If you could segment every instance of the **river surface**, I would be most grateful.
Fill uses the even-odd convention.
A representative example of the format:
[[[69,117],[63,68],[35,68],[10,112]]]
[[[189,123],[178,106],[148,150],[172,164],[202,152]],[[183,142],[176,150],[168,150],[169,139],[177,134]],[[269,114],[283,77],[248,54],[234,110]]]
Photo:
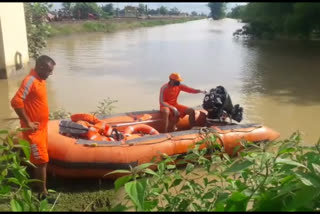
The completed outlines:
[[[304,135],[305,145],[313,145],[320,138],[320,94],[320,42],[314,41],[249,41],[233,38],[232,33],[244,24],[231,19],[225,19],[220,21],[206,20],[200,20],[184,23],[122,31],[113,33],[89,33],[51,38],[44,52],[53,58],[57,64],[53,74],[47,81],[47,85],[50,111],[61,109],[74,113],[95,111],[99,102],[108,98],[119,101],[115,105],[114,113],[144,110],[158,109],[159,90],[162,85],[168,81],[169,74],[173,72],[179,72],[184,80],[184,84],[195,88],[208,90],[222,84],[228,91],[234,104],[239,104],[244,107],[244,119],[241,123],[255,122],[264,124],[280,132],[282,138],[287,138],[295,131],[300,130]],[[17,117],[10,106],[9,101],[16,91],[22,79],[29,68],[25,68],[25,73],[19,74],[9,80],[0,80],[0,119]],[[201,105],[203,100],[203,94],[189,94],[182,92],[179,98],[180,103],[194,107]],[[1,128],[17,123],[13,121],[1,122]]]

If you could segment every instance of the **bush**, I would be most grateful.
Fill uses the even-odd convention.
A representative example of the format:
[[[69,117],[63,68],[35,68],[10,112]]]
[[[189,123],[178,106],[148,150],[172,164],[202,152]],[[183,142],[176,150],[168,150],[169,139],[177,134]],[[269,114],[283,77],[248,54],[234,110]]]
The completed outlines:
[[[26,21],[26,25],[28,45],[29,52],[32,58],[35,59],[41,55],[41,49],[45,48],[47,43],[47,39],[50,34],[50,26],[46,21],[47,14],[51,5],[50,5],[46,3],[24,3],[25,17]]]
[[[4,199],[10,201],[11,211],[47,211],[52,210],[54,205],[50,208],[47,199],[40,201],[37,198],[32,192],[31,188],[29,186],[32,182],[39,181],[34,179],[30,179],[30,177],[26,170],[27,166],[35,167],[29,160],[30,155],[30,151],[29,142],[22,139],[17,139],[17,133],[24,130],[20,129],[17,132],[10,133],[6,130],[0,130],[0,196]],[[14,144],[14,141],[17,141],[17,144]]]
[[[182,161],[177,160],[177,156],[171,157],[164,155],[164,160],[157,164],[157,172],[150,169],[151,164],[144,164],[131,170],[131,174],[120,178],[115,181],[115,191],[124,185],[127,202],[114,205],[112,211],[121,211],[132,209],[139,211],[265,211],[319,211],[320,207],[320,140],[315,146],[309,147],[300,145],[301,137],[299,133],[294,133],[288,140],[273,142],[267,144],[255,145],[249,142],[241,142],[245,149],[238,153],[238,158],[231,159],[215,141],[215,137],[211,136],[210,142],[212,146],[208,149],[199,150],[199,146],[206,141],[197,143],[196,147],[187,154]],[[182,174],[177,168],[178,162],[187,164],[185,170]],[[122,170],[117,172],[127,173],[130,171]],[[129,201],[133,206],[126,205]],[[139,175],[141,179],[136,179]],[[152,175],[152,177],[145,176]]]

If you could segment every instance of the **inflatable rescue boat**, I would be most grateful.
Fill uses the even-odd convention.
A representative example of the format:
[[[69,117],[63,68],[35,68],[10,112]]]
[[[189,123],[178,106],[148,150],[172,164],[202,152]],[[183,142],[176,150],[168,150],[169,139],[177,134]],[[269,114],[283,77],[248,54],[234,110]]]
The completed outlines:
[[[50,120],[48,126],[48,149],[50,160],[48,166],[48,172],[57,176],[73,178],[109,178],[113,179],[123,175],[121,174],[114,174],[103,176],[110,172],[119,169],[129,169],[141,164],[150,162],[155,157],[160,160],[162,154],[173,155],[185,155],[195,143],[205,139],[204,129],[208,130],[217,136],[218,141],[229,155],[232,155],[234,148],[240,145],[240,140],[247,140],[256,143],[274,140],[279,137],[279,133],[263,125],[257,124],[240,124],[208,121],[206,110],[196,110],[196,119],[197,127],[190,128],[187,115],[177,123],[177,131],[168,133],[162,133],[163,122],[160,111],[148,111],[132,112],[105,116],[101,115],[93,116],[82,114],[73,115],[70,120]],[[207,145],[204,143],[199,149],[203,148]]]

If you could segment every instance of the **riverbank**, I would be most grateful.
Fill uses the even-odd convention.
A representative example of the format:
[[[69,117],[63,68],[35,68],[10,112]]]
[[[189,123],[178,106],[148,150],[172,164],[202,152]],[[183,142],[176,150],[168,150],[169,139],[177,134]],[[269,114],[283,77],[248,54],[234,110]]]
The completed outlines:
[[[159,17],[155,18],[146,19],[128,18],[116,18],[104,20],[86,20],[84,21],[80,20],[56,22],[51,22],[50,25],[51,26],[50,33],[50,37],[63,35],[67,35],[75,33],[96,32],[103,32],[110,33],[115,32],[120,30],[140,28],[141,27],[150,27],[169,24],[182,23],[197,20],[203,19],[206,17],[168,17],[164,18]]]

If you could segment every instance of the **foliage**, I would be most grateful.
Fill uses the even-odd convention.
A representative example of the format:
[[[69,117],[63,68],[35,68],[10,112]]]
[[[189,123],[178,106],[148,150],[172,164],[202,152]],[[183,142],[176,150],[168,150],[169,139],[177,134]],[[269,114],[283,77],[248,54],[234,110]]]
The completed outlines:
[[[0,195],[2,199],[6,199],[10,201],[11,211],[49,211],[53,209],[54,205],[50,208],[47,199],[40,201],[37,198],[32,192],[31,188],[29,186],[31,183],[39,180],[31,179],[26,169],[28,164],[29,167],[35,167],[29,160],[30,155],[30,151],[29,142],[22,139],[18,139],[16,134],[23,130],[19,128],[16,132],[10,133],[6,130],[0,130]],[[17,141],[17,143],[13,142]]]
[[[67,16],[71,16],[73,9],[75,5],[75,3],[69,2],[63,2],[62,4],[62,8],[64,12]]]
[[[168,13],[169,15],[173,15],[177,16],[181,13],[177,7],[173,7],[175,8],[171,8]]]
[[[95,114],[110,115],[115,107],[114,108],[113,104],[119,101],[115,100],[112,100],[108,97],[109,98],[102,100],[104,101],[100,101],[98,106],[96,107],[99,109],[91,113]]]
[[[60,109],[56,110],[58,111],[50,112],[49,114],[49,118],[50,120],[63,119],[67,118],[71,116],[71,113],[66,111],[66,110],[62,108]]]
[[[227,17],[237,19],[242,19],[242,15],[244,14],[244,11],[246,7],[245,5],[239,5],[231,9],[231,12],[227,14]]]
[[[243,21],[248,23],[245,27],[248,29],[243,32],[244,35],[252,35],[259,38],[263,38],[263,35],[269,34],[274,35],[287,35],[288,37],[311,38],[313,34],[319,32],[320,28],[320,3],[302,3],[287,2],[283,3],[249,3],[238,11],[239,13],[232,17],[240,17]],[[238,8],[235,8],[236,11]]]
[[[49,10],[49,8],[53,5],[49,5],[48,3],[24,3],[25,16],[26,24],[27,36],[29,53],[31,57],[35,59],[39,56],[41,55],[41,48],[42,50],[46,46],[47,42],[46,41],[49,35],[50,27],[46,21],[47,14]]]
[[[113,5],[111,2],[110,4],[106,4],[101,7],[101,8],[103,11],[104,12],[108,15],[111,16],[115,14],[115,9],[114,11]]]
[[[145,14],[147,14],[147,5],[141,4],[141,2],[138,6],[138,12],[140,15]]]
[[[88,17],[88,13],[91,13],[100,16],[102,12],[102,9],[96,4],[98,3],[90,3],[82,2],[80,3],[76,3],[73,8],[73,16],[79,19],[87,19]]]
[[[205,141],[197,143],[196,147],[189,152],[182,160],[176,156],[170,157],[164,154],[164,159],[157,164],[157,171],[150,169],[148,164],[137,166],[134,174],[130,174],[119,178],[115,182],[115,188],[116,192],[123,185],[126,193],[126,203],[121,202],[113,207],[111,211],[121,211],[132,209],[139,211],[265,211],[320,211],[320,139],[316,146],[309,147],[301,146],[301,137],[299,133],[295,133],[287,140],[258,145],[248,142],[241,142],[245,149],[238,152],[237,158],[230,158],[215,140],[214,135],[208,137]],[[211,145],[208,149],[199,150],[201,144],[210,139]],[[186,163],[184,174],[177,170],[178,163]],[[137,171],[141,178],[137,179]],[[152,177],[145,176],[150,174]]]
[[[193,16],[198,16],[198,13],[196,11],[192,11],[191,14]]]
[[[215,20],[221,19],[225,17],[225,8],[226,6],[224,2],[211,2],[209,3],[208,4],[208,8],[209,6],[211,13],[210,11],[210,16]]]
[[[159,8],[159,13],[162,15],[167,15],[169,12],[167,8],[168,7],[162,6]]]

